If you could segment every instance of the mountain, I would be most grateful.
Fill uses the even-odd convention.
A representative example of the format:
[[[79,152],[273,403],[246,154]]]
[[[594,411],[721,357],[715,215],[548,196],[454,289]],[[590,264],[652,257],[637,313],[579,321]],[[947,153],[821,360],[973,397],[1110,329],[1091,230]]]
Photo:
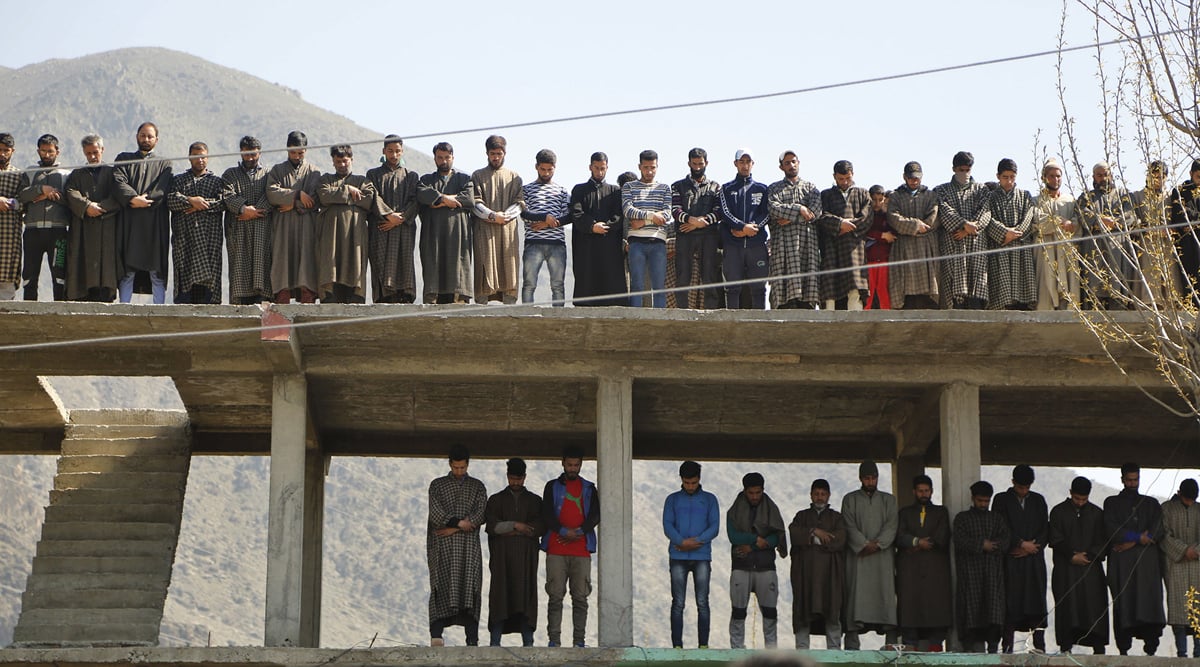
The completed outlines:
[[[189,143],[198,140],[208,143],[210,153],[237,152],[239,138],[248,134],[258,137],[266,147],[281,147],[289,131],[299,129],[307,133],[311,145],[380,140],[387,133],[365,128],[346,117],[305,102],[298,91],[180,52],[159,48],[128,48],[71,59],[54,59],[14,69],[0,68],[0,124],[0,131],[12,133],[18,145],[13,164],[24,166],[36,162],[35,142],[39,135],[49,132],[60,138],[63,165],[83,162],[78,140],[88,133],[98,133],[106,140],[106,157],[111,160],[121,151],[134,149],[135,130],[142,121],[153,121],[160,129],[159,154],[170,156],[186,155]],[[409,150],[405,156],[407,166],[422,174],[434,170],[430,156]],[[359,172],[377,164],[380,146],[360,146]],[[323,169],[331,168],[327,151],[314,150],[309,157]],[[215,159],[210,167],[218,173],[237,160],[230,158]],[[263,163],[271,165],[284,159],[282,152],[264,155]]]

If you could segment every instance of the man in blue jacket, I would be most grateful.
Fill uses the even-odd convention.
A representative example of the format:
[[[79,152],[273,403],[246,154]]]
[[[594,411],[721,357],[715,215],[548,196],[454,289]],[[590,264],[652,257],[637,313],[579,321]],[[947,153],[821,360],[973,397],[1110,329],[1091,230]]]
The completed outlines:
[[[670,618],[672,647],[683,648],[683,614],[685,606],[688,573],[692,572],[698,616],[697,629],[699,648],[707,648],[710,628],[710,613],[708,599],[711,568],[711,542],[719,534],[720,518],[717,498],[711,493],[701,489],[701,464],[689,460],[680,465],[681,490],[670,494],[665,501],[663,512],[663,530],[669,541],[669,551],[672,601]]]
[[[768,232],[766,224],[769,217],[768,186],[754,180],[751,174],[754,163],[750,150],[744,148],[736,151],[734,165],[737,171],[737,178],[721,187],[719,197],[719,212],[724,247],[723,264],[726,281],[738,281],[746,279],[762,279],[750,284],[751,308],[766,309],[766,279],[769,275]],[[734,309],[742,308],[740,299],[743,284],[726,286],[727,308]]]

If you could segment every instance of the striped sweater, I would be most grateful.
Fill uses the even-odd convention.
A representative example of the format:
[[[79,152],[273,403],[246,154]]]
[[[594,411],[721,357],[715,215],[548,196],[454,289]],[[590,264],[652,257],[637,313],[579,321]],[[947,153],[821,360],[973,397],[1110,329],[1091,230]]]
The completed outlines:
[[[522,213],[525,230],[525,244],[538,244],[539,243],[565,245],[564,225],[569,223],[569,212],[570,196],[563,187],[553,182],[544,184],[537,181],[523,185],[522,189],[526,208]],[[537,230],[532,229],[533,223],[545,221],[548,215],[552,215],[557,221],[557,225]]]
[[[657,239],[665,242],[668,236],[667,231],[672,219],[672,190],[668,184],[655,182],[645,183],[636,179],[622,186],[622,211],[626,220],[627,237],[637,237]],[[645,219],[653,213],[659,213],[665,222],[646,225],[638,229],[633,229],[630,223],[634,220]]]

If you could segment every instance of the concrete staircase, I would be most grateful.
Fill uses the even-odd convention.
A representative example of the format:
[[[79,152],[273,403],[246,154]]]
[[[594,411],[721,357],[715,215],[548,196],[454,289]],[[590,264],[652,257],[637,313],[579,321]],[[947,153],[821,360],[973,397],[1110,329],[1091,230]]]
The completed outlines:
[[[160,626],[181,523],[185,488],[190,462],[190,439],[186,412],[150,410],[92,410],[71,412],[38,546],[22,601],[22,610],[13,636],[14,647],[127,646],[157,646]]]

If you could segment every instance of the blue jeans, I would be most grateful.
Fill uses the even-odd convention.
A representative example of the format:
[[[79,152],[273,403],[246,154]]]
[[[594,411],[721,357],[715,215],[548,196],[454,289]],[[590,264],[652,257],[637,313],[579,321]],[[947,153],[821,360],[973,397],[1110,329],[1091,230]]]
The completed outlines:
[[[564,284],[566,263],[566,244],[536,243],[526,243],[523,253],[522,303],[532,303],[540,269],[544,262],[547,266],[550,274],[550,284],[554,306],[560,307],[564,306],[565,292]]]
[[[640,292],[646,289],[645,284],[647,273],[650,280],[650,288],[657,291],[652,297],[652,307],[666,309],[665,279],[666,273],[666,243],[660,240],[644,241],[635,240],[636,236],[630,238],[628,255],[631,292]],[[630,307],[641,307],[642,296],[630,297]]]
[[[670,559],[670,570],[672,601],[670,617],[672,647],[683,647],[683,616],[686,600],[687,576],[690,571],[693,575],[696,604],[698,613],[697,624],[698,646],[708,646],[710,625],[709,588],[711,569],[711,561]]]
[[[160,275],[155,271],[148,271],[152,286],[152,296],[154,304],[165,304],[165,296],[166,278]],[[136,273],[134,272],[129,272],[118,281],[119,298],[121,303],[130,303],[132,298]]]

